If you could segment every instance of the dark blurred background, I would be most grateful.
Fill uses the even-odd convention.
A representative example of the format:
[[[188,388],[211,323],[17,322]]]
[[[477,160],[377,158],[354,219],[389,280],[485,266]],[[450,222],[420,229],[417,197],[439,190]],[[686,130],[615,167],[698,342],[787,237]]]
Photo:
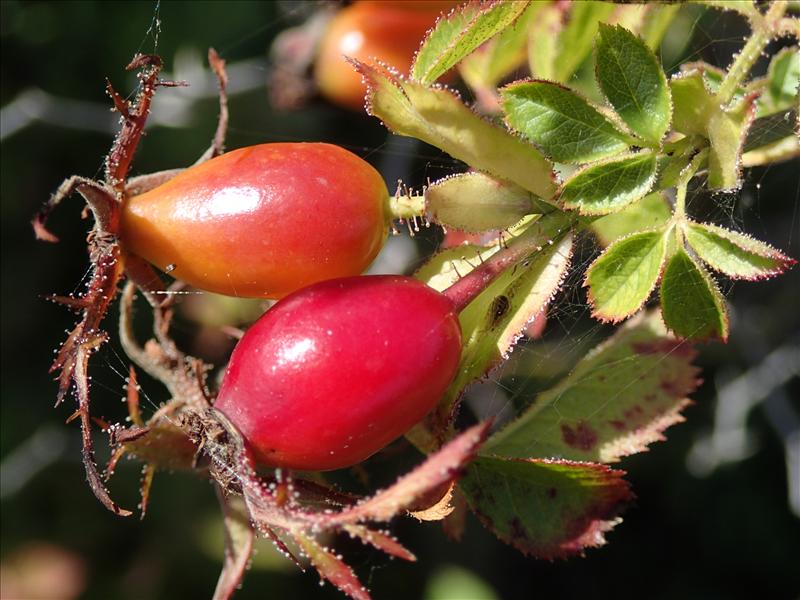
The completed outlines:
[[[53,352],[74,322],[71,313],[41,299],[39,295],[79,290],[86,272],[85,234],[91,223],[80,220],[81,202],[73,198],[54,214],[51,228],[63,239],[59,245],[36,243],[28,222],[38,207],[68,174],[100,177],[116,121],[103,90],[106,76],[125,94],[136,82],[123,68],[136,51],[160,53],[169,76],[190,81],[188,89],[163,89],[157,94],[151,126],[135,160],[134,174],[191,164],[206,147],[216,123],[216,96],[203,62],[207,48],[213,45],[228,62],[231,85],[230,148],[270,141],[310,140],[340,143],[371,161],[392,184],[399,177],[412,186],[461,168],[437,150],[387,135],[377,120],[314,100],[301,111],[272,111],[267,99],[268,49],[277,32],[299,23],[315,4],[278,2],[25,2],[2,0],[2,39],[2,196],[2,378],[0,459],[2,463],[2,600],[205,598],[212,594],[220,565],[223,532],[210,485],[186,474],[157,474],[146,520],[115,518],[94,499],[82,475],[77,424],[65,425],[73,406],[52,407],[56,389],[48,370]],[[721,283],[731,303],[732,333],[730,344],[704,346],[699,360],[705,381],[686,415],[689,421],[668,431],[669,441],[622,462],[638,498],[602,549],[588,551],[586,557],[551,563],[526,558],[500,542],[470,517],[461,543],[449,541],[438,526],[399,518],[391,528],[420,559],[415,565],[391,561],[351,544],[340,546],[377,599],[440,598],[458,599],[613,596],[620,598],[797,598],[800,591],[800,458],[798,360],[800,341],[800,268],[758,285]],[[694,196],[690,211],[749,232],[796,257],[800,257],[800,184],[797,162],[749,171],[741,194],[718,197]],[[687,8],[665,40],[666,66],[697,57],[724,67],[747,31],[737,16]],[[303,573],[263,545],[236,598],[341,598],[330,586],[318,587],[315,573]],[[606,332],[587,320],[578,289],[568,289],[555,308],[543,341],[516,350],[520,358],[542,357],[542,369],[560,357],[567,331]],[[122,419],[124,359],[112,342],[92,359],[94,411],[110,419]],[[411,268],[436,247],[440,236],[433,229],[414,239],[395,237],[382,268]],[[137,502],[138,466],[123,464],[111,484],[113,496],[129,509]],[[187,320],[178,323],[178,336],[195,352],[198,326]],[[146,380],[143,386],[153,404],[166,400],[164,389]],[[488,390],[499,407],[514,397]],[[105,438],[97,437],[100,459],[105,460]],[[502,382],[524,388],[526,382],[514,377]],[[105,328],[115,330],[111,312]]]

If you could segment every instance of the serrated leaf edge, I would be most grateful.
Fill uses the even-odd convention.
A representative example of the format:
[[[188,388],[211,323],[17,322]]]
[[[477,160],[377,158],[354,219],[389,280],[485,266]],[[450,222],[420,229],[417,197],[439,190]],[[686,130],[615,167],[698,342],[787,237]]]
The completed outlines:
[[[643,150],[632,152],[625,152],[604,158],[584,165],[571,174],[570,177],[561,183],[555,197],[556,197],[560,207],[571,211],[576,210],[581,216],[604,216],[615,213],[637,202],[653,191],[653,187],[658,179],[658,155],[651,149],[641,149]],[[654,160],[654,167],[652,175],[650,176],[651,182],[648,188],[637,198],[635,197],[627,202],[616,207],[610,211],[592,211],[583,210],[583,206],[578,204],[574,205],[569,205],[561,200],[564,189],[575,179],[591,169],[639,157],[647,154],[652,155]]]
[[[663,311],[660,312],[661,318],[665,328],[673,334],[676,338],[693,342],[699,343],[717,340],[727,344],[730,325],[727,307],[725,299],[715,281],[704,267],[684,248],[681,248],[704,278],[715,302],[720,309],[722,320],[723,331],[721,336],[717,336],[713,334],[701,337],[685,337],[679,334],[670,328],[663,316]],[[662,278],[667,265],[675,256],[674,254],[662,263]],[[659,296],[661,293],[661,289],[659,289]]]
[[[624,122],[616,122],[610,118],[604,111],[584,95],[560,82],[543,78],[523,78],[506,84],[498,90],[501,100],[502,105],[503,92],[508,89],[517,86],[532,83],[542,83],[549,84],[570,92],[585,102],[588,106],[594,110],[607,122],[611,125],[614,130],[619,136],[619,141],[630,146],[639,141],[624,130],[620,125],[624,126]],[[508,121],[505,109],[503,109],[503,122],[505,123],[507,130],[528,143],[533,145],[548,159],[553,160],[547,152],[538,144],[523,133],[512,126]],[[611,153],[593,160],[601,160],[604,158],[618,156],[619,153],[615,154]],[[564,164],[577,164],[588,161],[577,160],[566,162]],[[614,115],[618,117],[615,112]]]
[[[721,273],[732,279],[748,281],[755,281],[768,279],[783,273],[797,263],[797,260],[787,256],[769,244],[758,239],[746,233],[733,231],[708,222],[701,223],[690,220],[683,224],[683,229],[689,229],[693,226],[700,227],[725,239],[743,251],[763,258],[775,260],[778,264],[774,269],[764,270],[762,274],[751,277],[739,276],[728,272],[706,260],[692,245],[687,236],[686,242],[701,261],[716,272]],[[764,254],[755,251],[741,244],[739,238],[741,237],[763,246],[768,252]]]
[[[588,288],[587,295],[587,299],[591,308],[593,317],[604,323],[616,324],[625,320],[640,311],[650,298],[658,285],[662,278],[667,260],[666,244],[669,227],[637,231],[621,237],[616,240],[610,245],[591,263],[587,269],[582,286]],[[591,272],[597,262],[617,244],[627,240],[636,235],[644,234],[646,233],[662,233],[662,243],[664,246],[664,256],[662,259],[658,275],[644,300],[637,308],[623,316],[617,317],[604,315],[598,312],[596,306],[596,300],[592,292],[592,288],[588,280]]]
[[[625,129],[636,138],[644,142],[649,146],[653,146],[658,147],[665,137],[671,130],[674,108],[669,80],[658,58],[655,53],[636,32],[631,31],[619,24],[612,25],[600,22],[598,29],[598,34],[594,49],[595,62],[594,75],[599,88],[609,107],[625,126]],[[669,116],[668,117],[665,131],[658,140],[648,140],[632,129],[616,111],[600,85],[598,74],[597,53],[602,30],[605,27],[618,28],[623,29],[638,38],[658,67],[667,95]]]

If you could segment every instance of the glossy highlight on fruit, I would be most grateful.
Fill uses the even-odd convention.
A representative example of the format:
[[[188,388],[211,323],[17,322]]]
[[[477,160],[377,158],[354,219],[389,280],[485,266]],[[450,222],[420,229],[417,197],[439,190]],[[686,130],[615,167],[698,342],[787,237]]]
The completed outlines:
[[[380,174],[361,158],[338,146],[321,143],[272,143],[237,149],[186,170],[159,187],[124,201],[119,234],[124,249],[140,256],[164,271],[198,288],[231,296],[278,298],[317,281],[362,273],[381,249],[388,232],[388,191]]]
[[[360,111],[364,110],[365,87],[360,76],[350,64],[345,61],[344,56],[364,61],[380,60],[404,73],[408,73],[415,54],[427,31],[434,26],[439,15],[456,6],[456,2],[424,1],[371,1],[357,2],[340,10],[333,18],[321,43],[315,66],[314,76],[322,94],[337,104]]]
[[[450,299],[413,278],[389,275],[344,278],[321,282],[290,295],[268,310],[246,333],[234,350],[215,404],[241,432],[259,461],[270,466],[309,470],[330,470],[350,466],[367,458],[410,429],[434,407],[455,375],[461,352],[461,333],[456,310]]]

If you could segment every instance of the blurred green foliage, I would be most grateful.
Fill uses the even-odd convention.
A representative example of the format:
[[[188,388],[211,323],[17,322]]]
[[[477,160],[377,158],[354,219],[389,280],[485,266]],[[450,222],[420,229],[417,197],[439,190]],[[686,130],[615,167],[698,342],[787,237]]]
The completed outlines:
[[[377,598],[502,598],[615,596],[619,598],[791,598],[800,590],[800,524],[787,508],[784,458],[779,440],[758,410],[750,421],[759,443],[754,456],[698,480],[686,471],[685,456],[697,434],[711,425],[715,373],[754,362],[747,352],[765,352],[799,335],[798,268],[773,282],[737,285],[733,299],[732,344],[707,346],[701,360],[706,381],[687,413],[689,423],[668,430],[669,442],[623,462],[639,499],[603,549],[589,552],[586,558],[554,563],[532,561],[496,540],[470,517],[464,541],[450,542],[436,525],[397,520],[393,532],[420,558],[417,564],[393,563],[349,541],[340,545]],[[104,111],[83,112],[67,102],[52,107],[52,115],[64,111],[64,124],[36,121],[3,140],[0,203],[2,235],[2,436],[0,446],[4,469],[1,525],[3,562],[30,541],[47,541],[72,551],[86,564],[86,599],[209,598],[217,577],[221,552],[216,502],[209,484],[184,474],[157,474],[146,520],[116,518],[98,504],[83,480],[77,425],[63,425],[73,406],[52,407],[56,387],[47,373],[53,350],[73,323],[70,313],[37,297],[80,289],[87,264],[84,239],[90,223],[79,219],[80,201],[69,202],[53,216],[52,227],[63,239],[58,246],[35,242],[28,222],[42,201],[71,173],[98,177],[112,138]],[[3,129],[8,126],[6,109],[23,94],[37,88],[57,99],[81,100],[96,108],[109,105],[103,89],[106,76],[125,94],[135,82],[122,68],[137,51],[160,53],[170,71],[180,55],[202,57],[211,45],[232,65],[246,61],[246,75],[264,84],[232,97],[229,148],[266,141],[317,140],[341,143],[373,161],[390,181],[400,175],[411,185],[457,169],[455,162],[433,150],[392,142],[377,121],[315,101],[300,112],[275,113],[267,103],[268,47],[275,34],[298,21],[310,3],[270,2],[25,2],[4,0],[1,5]],[[753,232],[795,257],[799,257],[797,164],[751,171],[740,197],[693,197],[695,212]],[[142,173],[189,164],[205,149],[215,124],[216,99],[199,101],[180,127],[151,127],[137,157],[134,172]],[[258,555],[237,598],[341,598],[335,590],[315,586],[316,576],[272,559],[267,548]],[[678,47],[691,32],[690,56],[725,66],[745,30],[736,17],[710,12],[667,34],[670,47]],[[110,343],[92,362],[95,413],[114,420],[124,417],[120,400],[126,364],[118,347]],[[546,343],[577,344],[569,335],[588,327],[576,286],[565,291]],[[136,502],[137,466],[123,464],[111,485],[114,497],[129,508]],[[163,389],[145,379],[144,388],[153,404],[165,399]],[[427,253],[435,247],[435,239],[423,236],[419,243]],[[800,398],[796,377],[789,385],[789,397]],[[181,91],[162,89],[156,104]],[[179,325],[178,336],[192,337],[189,324]],[[33,473],[26,482],[13,479],[21,472]],[[32,468],[38,459],[48,463],[42,470]],[[522,348],[517,352],[528,357],[537,350]],[[114,329],[112,314],[105,327]]]

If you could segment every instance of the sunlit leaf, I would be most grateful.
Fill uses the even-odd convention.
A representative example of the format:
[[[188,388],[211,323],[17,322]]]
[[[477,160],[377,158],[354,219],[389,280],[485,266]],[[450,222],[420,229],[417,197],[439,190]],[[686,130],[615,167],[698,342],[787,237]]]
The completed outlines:
[[[438,181],[427,188],[425,194],[428,215],[434,222],[453,228],[469,231],[501,230],[513,226],[525,216],[534,212],[531,193],[513,184],[495,179],[481,173],[472,172],[449,177]]]
[[[519,418],[491,437],[481,450],[482,454],[521,458],[550,457],[587,461],[614,462],[625,456],[646,450],[650,443],[664,439],[662,433],[668,426],[683,420],[679,412],[689,403],[687,396],[696,389],[698,371],[691,363],[696,353],[689,343],[678,340],[667,332],[658,313],[651,313],[631,320],[581,360],[570,374],[555,386],[540,394],[532,405]]]
[[[599,40],[596,53],[596,77],[604,94],[616,111],[631,130],[650,144],[658,144],[669,126],[671,115],[671,102],[665,74],[655,56],[642,40],[624,28],[599,24]]]
[[[655,154],[649,151],[642,151],[635,154],[613,159],[597,164],[593,164],[579,171],[564,182],[559,197],[560,203],[567,209],[576,210],[583,215],[606,215],[634,202],[648,193],[655,182],[657,162]]]
[[[512,182],[546,200],[552,197],[556,189],[551,164],[537,149],[475,114],[448,90],[428,88],[415,83],[402,81],[390,73],[377,67],[355,62],[356,66],[368,83],[368,103],[371,114],[383,120],[387,127],[400,134],[415,137],[439,148],[476,169]]]
[[[604,116],[584,99],[572,90],[547,81],[525,81],[511,84],[501,89],[502,102],[508,125],[521,133],[540,147],[542,151],[556,161],[567,163],[584,162],[620,153],[626,149],[632,141],[628,136],[621,132]]]
[[[471,463],[460,484],[471,508],[485,526],[503,541],[510,544],[525,554],[547,559],[567,557],[581,553],[585,548],[602,546],[605,542],[604,534],[619,522],[618,515],[632,497],[629,485],[622,477],[623,472],[611,469],[604,465],[566,461],[507,459],[496,457],[480,457]]]
[[[680,337],[700,340],[716,338],[726,341],[728,334],[728,318],[724,300],[715,283],[702,267],[696,263],[683,249],[679,249],[675,255],[670,258],[664,272],[660,289],[662,313],[666,326]]]
[[[495,88],[499,82],[525,62],[529,25],[533,18],[539,14],[546,4],[542,2],[533,2],[528,7],[516,20],[512,25],[508,26],[492,39],[460,62],[459,71],[465,82],[474,89],[488,88]]]
[[[633,234],[618,240],[610,246],[592,263],[587,272],[585,284],[589,287],[589,300],[593,310],[593,316],[603,321],[618,322],[638,311],[647,300],[659,279],[666,252],[666,234],[662,229]]]
[[[436,25],[428,34],[417,53],[411,69],[411,75],[414,80],[426,85],[431,84],[457,63],[485,42],[508,27],[528,7],[528,2],[519,0],[509,1],[498,1],[477,4],[465,4],[448,15],[439,19]]]
[[[684,230],[687,241],[700,258],[712,268],[732,278],[753,280],[767,278],[781,273],[796,262],[770,246],[747,235],[709,224],[688,223]]]
[[[616,240],[627,235],[641,231],[661,228],[671,216],[671,207],[663,194],[658,192],[649,194],[640,200],[619,211],[595,220],[591,223],[590,227],[600,243],[604,247],[608,246]]]

